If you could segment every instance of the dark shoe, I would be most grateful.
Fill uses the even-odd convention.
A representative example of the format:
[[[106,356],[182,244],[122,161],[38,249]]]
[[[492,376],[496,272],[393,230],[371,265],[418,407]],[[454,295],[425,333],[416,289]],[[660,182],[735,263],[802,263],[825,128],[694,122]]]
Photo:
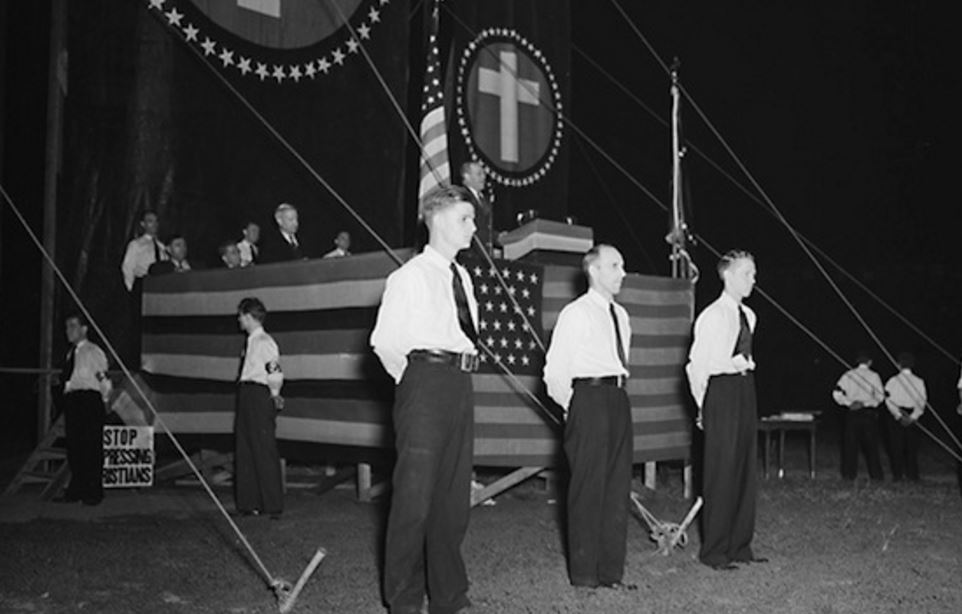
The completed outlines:
[[[730,562],[728,563],[723,563],[714,565],[710,565],[712,569],[718,571],[728,571],[737,570],[740,568],[735,564]]]
[[[638,589],[638,585],[631,583],[625,583],[621,581],[616,581],[612,582],[602,582],[599,586],[603,588],[614,590],[619,592],[634,591]]]
[[[273,513],[269,514],[269,516],[270,520],[275,521],[280,520],[281,518],[281,513],[279,512],[277,513]]]
[[[766,557],[753,557],[753,558],[741,561],[736,561],[740,563],[755,564],[768,563],[769,559]]]
[[[260,514],[259,510],[237,510],[236,514],[241,517],[245,517],[256,516]]]

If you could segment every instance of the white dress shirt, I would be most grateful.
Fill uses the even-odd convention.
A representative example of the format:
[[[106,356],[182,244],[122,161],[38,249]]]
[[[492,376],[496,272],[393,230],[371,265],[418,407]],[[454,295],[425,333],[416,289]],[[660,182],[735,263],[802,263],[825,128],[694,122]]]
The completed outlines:
[[[912,412],[909,418],[915,422],[923,413],[927,402],[927,393],[924,381],[906,368],[888,380],[885,386],[886,397],[885,402],[887,408],[894,418],[901,419],[903,415],[899,408],[911,408]]]
[[[849,407],[854,403],[861,403],[863,407],[878,407],[884,399],[884,391],[880,376],[865,364],[861,364],[842,375],[833,391],[833,398],[839,405]]]
[[[610,301],[594,289],[589,289],[586,293],[565,306],[559,314],[546,355],[543,377],[549,396],[567,411],[573,395],[572,380],[578,377],[628,376],[629,372],[618,356],[613,323],[609,309],[613,304],[619,325],[620,341],[627,360],[630,353],[631,330],[629,317],[624,307]]]
[[[240,377],[240,382],[252,382],[265,385],[269,388],[273,396],[279,395],[283,384],[284,379],[279,360],[279,350],[275,341],[262,327],[258,327],[248,335],[243,364]]]
[[[251,243],[246,239],[239,241],[236,245],[240,254],[240,266],[245,267],[250,265],[256,257],[258,252],[256,244]]]
[[[144,234],[129,242],[126,251],[121,267],[126,287],[128,291],[132,290],[135,279],[145,277],[150,266],[156,261],[155,253],[159,253],[161,261],[168,259],[166,248],[161,242],[151,235]]]
[[[726,292],[722,292],[721,296],[703,310],[695,321],[693,342],[689,354],[689,361],[686,367],[691,393],[699,408],[702,407],[710,377],[714,375],[743,373],[754,370],[756,365],[752,357],[736,359],[733,355],[738,339],[740,328],[739,306],[744,310],[750,329],[754,334],[757,322],[757,317],[753,310],[737,301]]]
[[[414,349],[439,350],[477,354],[477,349],[460,327],[452,283],[451,262],[428,244],[423,251],[388,276],[376,323],[369,341],[386,371],[399,383],[407,366],[407,354]],[[478,309],[470,276],[462,266],[456,265],[466,292],[470,313],[477,331]]]
[[[74,352],[72,373],[63,375],[68,378],[64,386],[64,393],[79,391],[99,391],[105,402],[109,399],[112,385],[106,374],[108,364],[106,356],[99,346],[87,340],[82,340],[69,351]]]

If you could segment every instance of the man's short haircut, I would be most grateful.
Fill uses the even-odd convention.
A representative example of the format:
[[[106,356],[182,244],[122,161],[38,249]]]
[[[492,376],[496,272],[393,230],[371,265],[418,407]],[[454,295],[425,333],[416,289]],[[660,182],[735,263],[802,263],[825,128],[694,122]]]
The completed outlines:
[[[870,351],[863,349],[861,349],[856,352],[856,365],[865,364],[872,362],[872,357]]]
[[[184,240],[186,244],[186,237],[182,234],[174,234],[169,237],[168,241],[168,245],[173,243],[174,241],[179,240]]]
[[[276,208],[274,213],[276,218],[283,213],[290,210],[297,211],[297,208],[293,205],[285,202],[278,205]]]
[[[900,367],[904,369],[910,369],[914,368],[915,364],[915,359],[914,355],[910,352],[900,352],[897,358],[897,361]]]
[[[427,223],[437,212],[458,202],[463,202],[472,203],[466,189],[459,186],[438,186],[433,188],[420,200],[418,214],[419,219]]]
[[[246,297],[239,302],[238,309],[238,314],[249,314],[256,320],[261,323],[262,323],[266,320],[267,312],[266,308],[259,298],[253,297]]]
[[[731,268],[738,260],[745,259],[750,260],[754,262],[754,257],[750,252],[743,250],[733,249],[722,255],[717,265],[717,270],[719,278],[723,278],[723,273]]]
[[[70,311],[63,320],[65,324],[71,320],[76,320],[79,325],[85,327],[89,327],[89,321],[83,313],[79,311]]]
[[[590,279],[589,269],[600,257],[601,250],[604,248],[609,248],[614,249],[612,245],[600,243],[593,246],[589,251],[584,254],[582,261],[582,269],[586,277]]]
[[[142,212],[142,213],[140,217],[140,221],[143,222],[145,221],[148,215],[154,215],[155,217],[159,217],[156,211],[151,209],[147,209]]]
[[[218,252],[220,256],[224,256],[229,248],[236,245],[235,241],[230,240],[226,240],[221,243],[218,247]]]

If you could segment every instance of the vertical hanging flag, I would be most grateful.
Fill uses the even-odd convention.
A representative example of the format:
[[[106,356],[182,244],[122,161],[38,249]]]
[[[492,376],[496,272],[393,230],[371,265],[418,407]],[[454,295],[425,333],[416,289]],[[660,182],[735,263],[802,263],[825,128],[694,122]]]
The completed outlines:
[[[443,95],[441,81],[438,42],[438,0],[434,0],[428,36],[428,53],[423,91],[422,112],[422,120],[420,126],[421,152],[419,189],[418,194],[419,199],[438,184],[450,184],[450,167],[448,159],[446,126]]]

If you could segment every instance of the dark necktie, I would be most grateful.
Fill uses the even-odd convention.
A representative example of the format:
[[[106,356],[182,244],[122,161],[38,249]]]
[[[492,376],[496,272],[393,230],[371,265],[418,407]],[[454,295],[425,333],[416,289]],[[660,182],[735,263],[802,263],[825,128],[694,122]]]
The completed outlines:
[[[628,368],[628,363],[625,354],[621,335],[620,331],[620,327],[615,309],[614,303],[609,303],[609,311],[614,325],[615,341],[616,349],[619,360],[622,366],[627,370]]]
[[[245,337],[244,341],[240,355],[240,359],[236,379],[236,381],[240,381],[242,376],[246,358],[246,354],[248,341],[248,337]]]
[[[752,357],[752,334],[745,310],[739,305],[739,319],[740,323],[739,332],[733,356],[739,354],[743,355],[746,359]]]
[[[250,262],[252,263],[256,263],[257,259],[257,246],[254,244],[250,244],[250,254],[251,258]]]
[[[72,376],[75,364],[75,360],[76,346],[72,346],[67,353],[61,376],[61,382],[64,389],[65,389],[67,383]]]
[[[459,324],[462,330],[471,341],[476,345],[478,337],[471,315],[466,294],[461,277],[454,262],[451,262],[450,267],[453,278],[452,284],[455,298],[455,302],[457,309]]]
[[[154,262],[161,262],[161,251],[158,243],[156,239],[152,239],[153,246],[154,250]]]

